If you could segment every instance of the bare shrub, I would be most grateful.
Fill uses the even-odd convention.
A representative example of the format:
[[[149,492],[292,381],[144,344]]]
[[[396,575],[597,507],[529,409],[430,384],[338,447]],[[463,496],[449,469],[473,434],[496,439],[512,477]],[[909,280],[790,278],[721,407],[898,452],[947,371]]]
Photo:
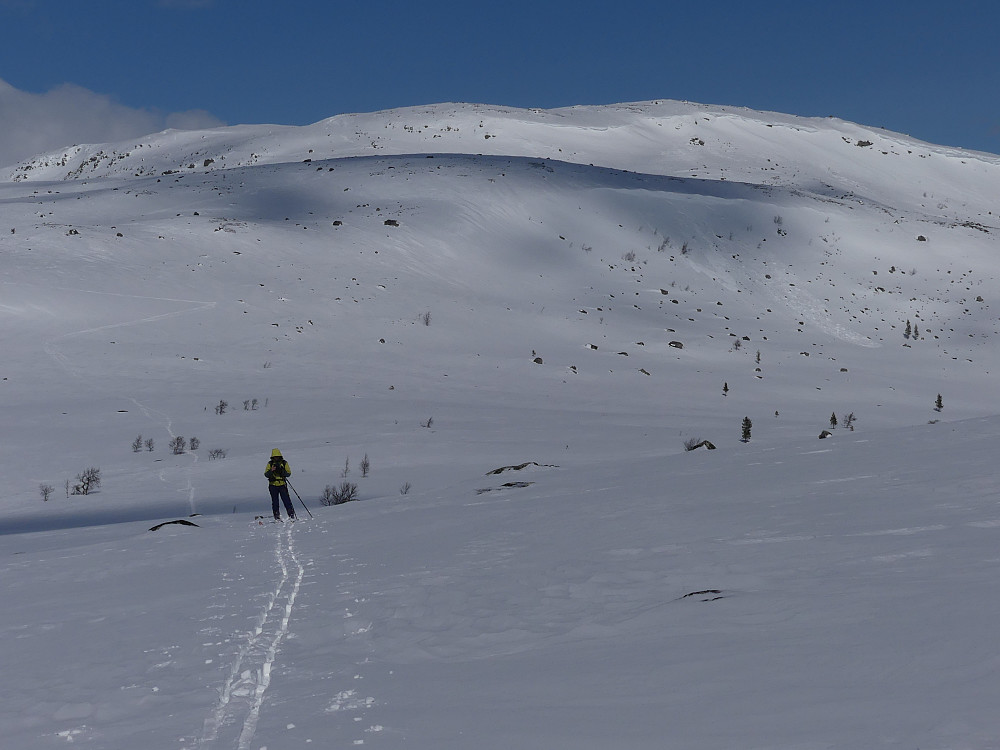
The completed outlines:
[[[97,467],[89,467],[76,476],[76,484],[73,485],[72,494],[77,495],[88,495],[95,489],[101,485],[101,480],[100,469]]]
[[[326,485],[319,501],[325,506],[336,505],[358,500],[358,489],[356,484],[345,481],[336,487],[330,485]]]
[[[335,504],[334,497],[336,492],[336,488],[330,485],[326,485],[320,497],[320,503],[324,506],[331,506]]]

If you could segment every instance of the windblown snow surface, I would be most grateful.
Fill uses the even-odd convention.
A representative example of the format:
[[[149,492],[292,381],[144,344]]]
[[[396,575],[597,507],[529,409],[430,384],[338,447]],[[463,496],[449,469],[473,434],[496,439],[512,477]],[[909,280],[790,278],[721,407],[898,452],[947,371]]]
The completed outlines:
[[[2,410],[0,529],[0,734],[4,748],[282,749],[360,746],[419,749],[608,748],[751,749],[1000,749],[1000,479],[997,475],[1000,157],[945,148],[850,123],[670,101],[541,111],[450,104],[333,118],[308,127],[249,126],[151,135],[131,143],[74,146],[0,171],[0,403]],[[270,524],[263,465],[275,446],[290,460],[293,486],[315,516],[295,524]],[[360,501],[324,507],[320,494],[344,481],[356,483]],[[102,485],[88,495],[70,494],[78,473],[99,467]],[[167,445],[178,436],[201,444],[175,455]]]

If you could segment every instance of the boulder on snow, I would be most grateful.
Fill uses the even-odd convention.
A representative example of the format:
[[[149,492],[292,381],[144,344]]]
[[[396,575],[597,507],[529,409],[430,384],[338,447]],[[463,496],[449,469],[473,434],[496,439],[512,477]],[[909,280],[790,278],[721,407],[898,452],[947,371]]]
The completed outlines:
[[[716,446],[708,440],[700,440],[702,441],[687,443],[685,444],[685,448],[689,451],[696,450],[702,448],[709,450],[715,450]]]
[[[521,464],[504,466],[487,472],[487,475],[497,475],[507,471],[519,471],[531,466],[538,467],[548,467],[555,468],[557,465],[545,464],[540,464],[534,461],[529,461]]]
[[[198,525],[190,521],[183,519],[180,519],[172,521],[164,522],[154,526],[149,529],[151,531],[156,531],[167,525],[174,524],[182,525],[186,526],[199,527]]]
[[[824,439],[828,437],[832,436],[832,433],[827,430],[824,429],[819,435],[819,439]]]

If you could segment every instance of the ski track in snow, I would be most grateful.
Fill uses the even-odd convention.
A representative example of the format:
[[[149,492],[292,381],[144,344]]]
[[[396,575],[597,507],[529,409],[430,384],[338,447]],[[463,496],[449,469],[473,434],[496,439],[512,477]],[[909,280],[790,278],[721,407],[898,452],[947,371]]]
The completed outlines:
[[[172,440],[177,436],[172,429],[173,419],[164,412],[151,408],[132,397],[128,399],[137,406],[148,419],[153,420],[159,418],[164,422],[164,428]],[[185,471],[186,483],[176,491],[179,493],[186,494],[190,512],[194,516],[197,512],[195,501],[195,487],[192,480],[191,466]],[[158,475],[161,481],[167,482],[166,469],[161,469]],[[198,455],[192,451],[187,454],[192,458],[192,464],[197,464],[199,460]]]
[[[61,353],[58,348],[59,342],[76,337],[108,330],[135,326],[213,308],[218,304],[214,301],[191,300],[163,297],[155,297],[79,289],[61,289],[63,290],[115,297],[153,301],[186,303],[194,306],[164,313],[68,332],[48,341],[43,344],[44,351],[57,362],[67,373],[76,377],[82,377],[80,370],[71,358]],[[54,290],[59,290],[59,287],[50,287]]]
[[[255,734],[265,696],[268,689],[280,644],[288,633],[290,620],[305,571],[296,551],[291,523],[280,530],[274,552],[276,561],[281,571],[280,579],[267,597],[267,601],[252,630],[247,633],[228,670],[228,677],[220,689],[218,702],[204,722],[202,735],[196,747],[234,747],[240,750],[249,750]]]

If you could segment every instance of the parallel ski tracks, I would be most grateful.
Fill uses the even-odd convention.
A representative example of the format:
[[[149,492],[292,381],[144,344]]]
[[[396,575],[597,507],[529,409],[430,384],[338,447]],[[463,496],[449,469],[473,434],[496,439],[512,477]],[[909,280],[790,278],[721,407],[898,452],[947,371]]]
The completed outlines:
[[[304,568],[297,555],[290,524],[279,531],[274,555],[281,572],[280,579],[273,590],[268,593],[266,604],[256,619],[253,629],[247,633],[229,668],[228,676],[220,689],[218,702],[205,721],[199,747],[234,747],[240,750],[250,750],[281,642],[287,634],[295,602],[304,574]]]

